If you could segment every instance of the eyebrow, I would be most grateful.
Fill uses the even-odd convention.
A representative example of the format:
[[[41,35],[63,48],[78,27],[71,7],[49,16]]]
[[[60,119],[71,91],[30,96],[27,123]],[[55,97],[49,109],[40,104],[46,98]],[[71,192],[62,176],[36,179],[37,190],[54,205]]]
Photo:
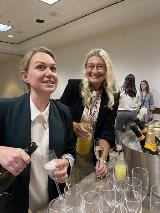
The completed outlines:
[[[40,61],[36,61],[35,64],[41,63],[42,64],[48,64],[46,62]],[[55,63],[50,64],[55,66],[57,64]]]

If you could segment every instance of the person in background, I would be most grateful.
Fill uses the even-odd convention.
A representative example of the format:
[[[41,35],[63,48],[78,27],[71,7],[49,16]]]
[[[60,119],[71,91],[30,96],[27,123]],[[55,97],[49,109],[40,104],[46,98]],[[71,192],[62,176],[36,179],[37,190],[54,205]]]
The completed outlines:
[[[119,103],[117,116],[116,121],[116,131],[120,133],[126,131],[127,128],[129,128],[130,123],[136,118],[138,113],[139,113],[139,109],[141,104],[140,99],[140,92],[136,89],[135,80],[135,76],[132,74],[126,75],[124,83],[120,89],[119,93],[120,93]]]
[[[22,79],[26,84],[29,90],[27,93],[19,97],[13,98],[6,98],[0,99],[0,164],[11,173],[16,176],[17,176],[14,182],[0,198],[0,212],[7,213],[28,213],[28,209],[35,213],[41,209],[45,208],[52,199],[58,197],[57,189],[54,180],[55,177],[59,183],[59,186],[62,191],[65,186],[64,182],[68,177],[70,167],[73,167],[75,152],[75,147],[73,141],[72,120],[70,111],[68,107],[51,99],[50,100],[50,95],[56,90],[58,81],[56,62],[55,55],[48,49],[44,47],[38,47],[30,50],[24,57],[22,61],[21,72]],[[53,175],[49,176],[44,170],[44,166],[40,156],[46,155],[50,150],[54,150],[57,156],[56,163],[56,170]],[[37,150],[32,154],[31,158],[27,155],[23,149],[29,145],[32,141],[36,142],[38,146]]]
[[[143,117],[144,122],[146,123],[153,119],[153,110],[155,109],[154,104],[153,94],[150,91],[149,85],[147,81],[146,80],[142,80],[144,81],[141,81],[140,86],[140,92],[141,104],[141,108],[146,108],[147,114],[146,113]]]
[[[115,144],[115,130],[114,128],[116,115],[117,113],[118,102],[116,98],[115,82],[111,60],[107,52],[102,49],[93,49],[88,53],[84,62],[83,71],[83,79],[70,79],[59,101],[70,107],[73,119],[73,126],[75,137],[75,144],[78,137],[84,140],[88,138],[88,133],[85,129],[80,122],[85,119],[90,121],[92,123],[93,133],[91,148],[88,153],[81,155],[76,151],[76,162],[73,168],[71,181],[76,183],[89,174],[93,171],[96,171],[97,176],[102,178],[106,176],[107,172],[107,163],[106,163],[109,153],[110,147],[113,147]],[[101,158],[101,162],[97,161],[94,154],[93,145],[93,141],[98,139],[102,147],[103,145],[103,153]]]

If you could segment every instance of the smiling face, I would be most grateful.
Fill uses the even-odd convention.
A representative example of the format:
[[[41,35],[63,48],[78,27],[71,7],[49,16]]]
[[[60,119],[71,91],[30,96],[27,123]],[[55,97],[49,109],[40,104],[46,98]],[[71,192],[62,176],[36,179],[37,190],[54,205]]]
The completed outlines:
[[[86,66],[86,75],[90,83],[94,90],[100,90],[106,78],[106,74],[107,70],[106,66],[104,62],[100,57],[96,56],[91,56],[88,60]]]
[[[58,78],[56,70],[56,65],[55,61],[49,54],[42,52],[36,52],[32,57],[30,61],[29,66],[27,71],[22,71],[22,78],[29,86],[31,93],[35,93],[39,95],[45,94],[49,96],[54,92],[57,86],[58,80]]]
[[[140,90],[145,91],[147,87],[147,85],[145,82],[141,82],[141,86],[140,84],[141,88],[142,89]]]

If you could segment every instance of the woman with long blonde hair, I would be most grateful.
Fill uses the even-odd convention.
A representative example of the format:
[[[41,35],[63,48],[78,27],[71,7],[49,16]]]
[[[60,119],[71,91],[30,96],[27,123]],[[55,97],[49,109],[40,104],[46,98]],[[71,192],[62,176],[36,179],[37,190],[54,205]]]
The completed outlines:
[[[73,181],[77,182],[90,173],[95,170],[98,177],[102,178],[106,176],[107,172],[107,161],[110,147],[113,147],[115,142],[115,131],[114,129],[115,119],[117,112],[118,101],[116,99],[116,88],[111,59],[105,50],[101,49],[93,49],[88,53],[84,62],[83,69],[83,79],[70,79],[65,89],[60,101],[70,107],[73,119],[73,127],[75,135],[75,142],[77,146],[76,162],[73,171]],[[89,136],[88,132],[81,123],[82,120],[89,121],[91,125],[92,129],[92,135],[93,135],[90,147],[90,149],[88,148],[86,152],[82,149],[86,146],[85,141]],[[101,157],[101,161],[97,160],[94,154],[94,149],[93,143],[97,138],[101,147],[103,147],[103,153]],[[84,152],[80,152],[79,147],[79,143],[77,139],[78,138],[82,139],[81,148]]]

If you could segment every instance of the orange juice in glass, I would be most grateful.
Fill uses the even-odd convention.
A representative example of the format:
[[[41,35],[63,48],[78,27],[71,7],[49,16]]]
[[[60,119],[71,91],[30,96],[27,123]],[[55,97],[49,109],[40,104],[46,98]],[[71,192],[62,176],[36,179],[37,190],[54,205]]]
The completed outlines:
[[[127,175],[127,165],[124,158],[123,152],[121,152],[117,158],[117,159],[114,166],[114,176],[116,180],[121,182],[124,181]]]
[[[82,122],[81,124],[83,129],[88,132],[88,137],[87,139],[83,139],[79,137],[77,137],[76,149],[77,153],[79,153],[81,155],[85,155],[89,153],[91,149],[92,145],[93,131],[90,123]]]
[[[115,169],[114,173],[115,171],[115,176],[116,180],[121,182],[122,180],[123,182],[126,177],[127,172],[127,168],[125,163],[116,163],[115,166],[114,171]]]

